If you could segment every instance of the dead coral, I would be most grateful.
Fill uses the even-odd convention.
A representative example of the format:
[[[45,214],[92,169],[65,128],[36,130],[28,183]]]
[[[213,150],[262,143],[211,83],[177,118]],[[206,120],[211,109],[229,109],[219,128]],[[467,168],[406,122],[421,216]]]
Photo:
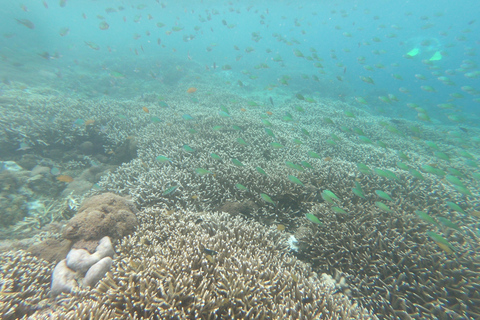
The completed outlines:
[[[67,223],[63,233],[64,238],[75,241],[82,240],[98,240],[104,236],[108,236],[115,240],[131,233],[137,224],[137,220],[135,214],[137,211],[133,203],[124,198],[111,193],[106,193],[88,198],[79,209],[77,214]]]

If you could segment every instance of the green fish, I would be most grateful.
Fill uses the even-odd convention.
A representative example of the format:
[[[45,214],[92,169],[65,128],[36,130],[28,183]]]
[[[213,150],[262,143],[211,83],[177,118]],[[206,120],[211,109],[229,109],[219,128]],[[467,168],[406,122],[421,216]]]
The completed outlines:
[[[267,127],[272,127],[272,125],[268,120],[264,119],[262,119],[262,123]]]
[[[240,138],[238,138],[236,139],[237,143],[238,143],[243,146],[247,146],[249,144],[247,143],[246,143],[244,139]]]
[[[426,234],[442,249],[448,253],[446,254],[452,254],[455,250],[455,249],[446,239],[432,231],[427,231]]]
[[[285,161],[286,166],[293,169],[300,171],[304,171],[304,169],[300,166],[294,163],[289,161]]]
[[[424,180],[425,179],[423,175],[418,171],[412,168],[410,168],[409,171],[410,174],[414,177],[420,180]]]
[[[335,206],[331,208],[334,212],[347,215],[349,214],[343,209],[337,206]]]
[[[391,209],[385,204],[381,202],[375,202],[375,205],[382,210],[388,212],[388,213],[392,213],[394,211]]]
[[[246,187],[239,183],[238,183],[235,185],[239,190],[244,191],[248,191],[248,189]]]
[[[305,213],[305,217],[312,222],[318,225],[322,226],[323,224],[316,216],[310,213],[307,213],[306,215]]]
[[[296,177],[292,175],[288,175],[288,179],[292,182],[298,185],[303,186],[305,185]]]
[[[267,134],[268,135],[274,138],[275,138],[275,136],[272,130],[268,128],[264,128],[264,130]]]
[[[374,171],[376,174],[380,176],[385,178],[389,178],[388,172],[387,174],[384,170],[377,168],[375,168]]]
[[[357,167],[360,172],[367,175],[371,174],[371,169],[369,167],[362,163],[357,163]]]
[[[211,130],[215,131],[219,131],[224,127],[222,126],[215,126],[211,128],[213,129]]]
[[[402,159],[406,161],[410,160],[409,159],[409,158],[406,154],[401,151],[397,151],[397,155]]]
[[[195,171],[199,176],[203,176],[209,174],[213,174],[212,172],[206,169],[200,168],[196,168]]]
[[[334,193],[329,190],[325,190],[321,193],[321,197],[327,202],[331,204],[332,204],[336,203],[334,201],[339,199]]]
[[[327,117],[324,117],[323,120],[326,124],[334,124],[333,120]]]
[[[452,175],[446,175],[445,178],[446,180],[455,185],[460,187],[465,188],[465,185],[456,177]]]
[[[222,158],[218,155],[214,153],[211,153],[210,155],[213,159],[217,160],[222,161]]]
[[[269,176],[268,175],[261,167],[257,166],[256,169],[256,171],[265,176]]]
[[[437,222],[431,217],[426,213],[422,211],[417,210],[416,209],[415,214],[423,220],[427,222],[435,225],[438,226]]]
[[[275,203],[267,194],[261,193],[260,193],[261,198],[265,201],[274,205],[275,207]]]
[[[359,197],[360,197],[364,199],[366,199],[362,190],[357,188],[352,188],[352,192]]]
[[[454,185],[454,188],[459,192],[466,196],[473,196],[473,195],[470,191],[470,190],[465,187],[461,187],[461,186]]]
[[[298,145],[302,145],[304,143],[300,140],[295,138],[294,137],[293,142]]]
[[[451,228],[460,232],[462,231],[460,227],[456,224],[451,221],[450,220],[443,217],[438,217],[437,219],[446,227]]]
[[[385,200],[392,201],[394,200],[386,193],[380,190],[375,190],[375,193],[381,198]]]
[[[191,153],[195,152],[195,150],[189,146],[187,145],[183,145],[183,149],[187,152]]]
[[[173,186],[165,190],[162,194],[162,196],[165,196],[170,194],[174,192],[178,187],[179,186]]]
[[[302,128],[301,130],[302,134],[307,135],[305,136],[310,136],[310,134],[306,129]]]
[[[232,125],[233,130],[240,131],[244,130],[240,127],[236,125]]]
[[[236,158],[232,158],[231,160],[233,164],[240,167],[244,166],[244,164],[237,159]]]
[[[306,161],[301,161],[301,165],[306,168],[313,169],[313,166],[309,163]]]
[[[311,156],[309,157],[320,159],[320,157],[317,153],[313,151],[309,151],[307,154],[309,155],[307,156]]]
[[[368,137],[361,135],[359,135],[358,138],[363,142],[368,144],[372,144],[373,143]]]
[[[276,142],[272,142],[271,144],[270,142],[271,147],[273,147],[275,149],[281,149],[285,147],[281,144]]]
[[[453,210],[466,215],[467,213],[457,204],[453,202],[447,201],[446,203],[448,207],[449,207]]]
[[[449,161],[450,161],[450,159],[448,155],[444,153],[439,151],[435,151],[434,154],[437,158],[442,160]]]
[[[395,164],[397,164],[397,167],[403,170],[409,171],[410,169],[411,168],[407,165],[399,161]]]
[[[156,159],[157,161],[161,163],[171,162],[173,161],[169,158],[165,156],[159,155],[161,156],[157,156]]]

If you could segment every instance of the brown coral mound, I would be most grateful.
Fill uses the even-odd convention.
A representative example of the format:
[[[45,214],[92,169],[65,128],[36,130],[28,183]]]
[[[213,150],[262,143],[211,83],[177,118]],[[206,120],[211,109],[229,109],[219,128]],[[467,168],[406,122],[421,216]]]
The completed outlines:
[[[313,268],[319,272],[333,273],[339,271],[347,275],[353,297],[376,314],[388,319],[480,319],[480,256],[470,253],[479,251],[478,237],[467,229],[465,233],[443,230],[449,234],[450,242],[457,248],[456,254],[448,255],[424,234],[433,227],[422,222],[413,214],[397,213],[381,213],[372,210],[351,216],[347,219],[330,214],[315,213],[326,224],[324,229],[313,228],[300,239],[304,244],[306,256],[313,262]]]
[[[218,214],[180,212],[169,215],[159,210],[151,210],[140,214],[142,222],[135,234],[123,239],[117,247],[119,257],[115,261],[111,271],[92,291],[74,295],[62,310],[56,310],[60,314],[71,314],[76,307],[74,301],[81,297],[84,303],[94,301],[115,313],[115,317],[122,319],[168,319],[367,319],[376,318],[338,292],[335,283],[325,275],[321,280],[307,265],[288,254],[286,236],[273,228],[268,229],[257,223],[250,223],[239,217],[233,218],[226,213]]]
[[[112,193],[105,193],[100,195],[94,196],[86,200],[79,209],[77,214],[68,222],[63,232],[63,238],[75,241],[84,240],[98,240],[105,236],[108,236],[113,239],[118,239],[133,232],[137,222],[135,214],[137,211],[134,204],[126,199]]]
[[[18,319],[32,314],[46,305],[50,289],[51,275],[54,265],[45,261],[37,258],[23,251],[8,251],[0,254],[0,316],[2,320]]]

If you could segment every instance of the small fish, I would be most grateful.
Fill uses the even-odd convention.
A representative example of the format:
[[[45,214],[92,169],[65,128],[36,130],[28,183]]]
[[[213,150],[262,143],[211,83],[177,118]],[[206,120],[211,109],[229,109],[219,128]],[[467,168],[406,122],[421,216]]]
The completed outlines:
[[[187,145],[183,145],[183,149],[187,152],[191,153],[195,152],[195,150],[189,146]]]
[[[269,100],[272,106],[274,107],[274,103],[272,97],[269,97]]]
[[[449,207],[453,210],[466,215],[467,213],[457,204],[453,202],[447,201],[446,203],[448,207]]]
[[[285,225],[281,224],[277,225],[277,230],[280,231],[284,231],[286,229]]]
[[[333,204],[335,200],[340,200],[333,192],[327,189],[323,191],[321,195],[324,200],[329,203]]]
[[[148,108],[144,106],[143,108],[142,106],[142,110],[146,113],[149,113],[149,109]]]
[[[217,160],[222,161],[222,158],[218,155],[214,153],[211,153],[210,155],[213,159]]]
[[[386,193],[380,190],[375,190],[375,193],[381,198],[385,200],[392,201],[394,200]]]
[[[306,215],[305,213],[305,217],[312,222],[318,225],[322,226],[323,224],[316,216],[310,213],[307,213]]]
[[[188,114],[183,114],[182,117],[183,119],[189,121],[194,120],[194,117]]]
[[[301,186],[304,186],[304,184],[296,177],[292,175],[288,175],[288,178],[291,182]]]
[[[455,248],[444,238],[436,233],[431,231],[427,231],[426,234],[442,249],[448,254],[452,254],[455,250]]]
[[[208,174],[212,174],[214,173],[206,169],[200,168],[196,168],[195,171],[199,176],[203,176]]]
[[[169,158],[165,156],[161,155],[159,156],[158,157],[157,155],[156,160],[161,163],[171,162],[173,161]]]
[[[417,210],[416,209],[415,214],[423,220],[427,222],[435,225],[438,226],[437,222],[431,217],[426,213],[422,211]]]
[[[231,116],[230,114],[222,110],[221,109],[218,113],[220,117],[225,118],[230,118]]]
[[[352,191],[355,195],[364,199],[366,199],[364,193],[363,195],[363,191],[357,188],[352,188]]]
[[[242,167],[245,165],[237,159],[236,158],[232,158],[231,160],[233,164],[237,166]]]
[[[308,154],[310,157],[314,158],[321,159],[321,158],[317,153],[313,151],[309,151]]]
[[[218,254],[218,252],[216,252],[216,251],[205,248],[204,247],[203,252],[208,255],[213,256]]]
[[[74,178],[68,175],[60,175],[56,177],[56,181],[57,180],[61,182],[64,182],[69,183],[73,181],[74,179]]]
[[[261,198],[265,201],[274,205],[274,206],[276,205],[274,201],[266,194],[264,193],[260,193]]]
[[[348,213],[343,209],[337,206],[333,206],[335,207],[330,208],[337,213],[348,215]]]
[[[375,205],[382,210],[388,212],[388,213],[392,213],[394,211],[391,209],[385,204],[381,202],[375,202]]]
[[[443,217],[437,217],[438,220],[445,226],[449,228],[451,228],[460,232],[462,231],[459,226],[448,219],[447,219]]]
[[[35,27],[34,23],[27,19],[15,19],[17,22],[21,24],[30,29],[34,29]]]
[[[239,183],[238,183],[234,186],[237,186],[235,187],[242,191],[248,191],[248,189],[246,187]]]
[[[179,186],[173,186],[165,190],[162,194],[162,196],[165,196],[173,193],[178,187]]]
[[[275,149],[281,149],[285,147],[281,144],[276,142],[272,142],[270,143],[271,147],[273,147]]]
[[[257,166],[256,169],[256,171],[265,176],[268,176],[266,172],[260,167]]]
[[[239,137],[239,138],[236,139],[237,143],[238,143],[243,146],[247,146],[248,144],[244,139]]]

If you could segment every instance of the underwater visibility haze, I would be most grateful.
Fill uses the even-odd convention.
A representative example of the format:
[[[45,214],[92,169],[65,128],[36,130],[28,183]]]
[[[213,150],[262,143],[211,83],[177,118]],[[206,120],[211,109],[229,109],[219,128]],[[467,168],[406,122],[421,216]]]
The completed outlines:
[[[0,317],[6,319],[480,319],[480,67],[480,7],[476,1],[177,1],[111,1],[29,0],[1,2],[0,14]]]

